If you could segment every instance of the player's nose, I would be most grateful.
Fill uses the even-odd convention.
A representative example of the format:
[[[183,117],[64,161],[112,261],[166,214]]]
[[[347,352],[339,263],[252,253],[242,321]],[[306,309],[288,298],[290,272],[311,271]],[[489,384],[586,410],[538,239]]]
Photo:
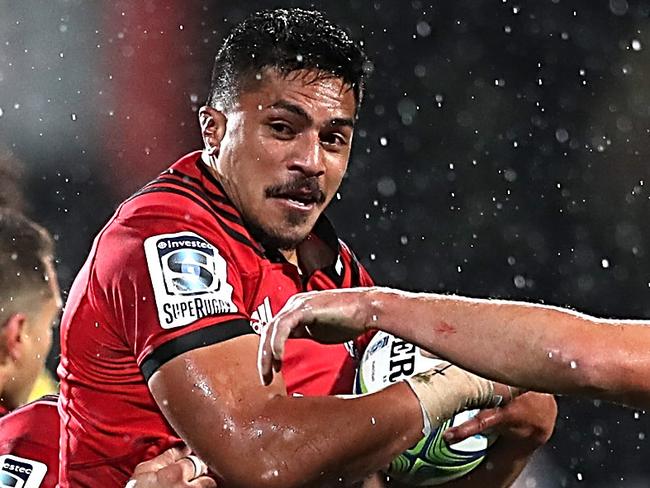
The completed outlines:
[[[290,170],[299,171],[308,177],[319,176],[325,172],[324,156],[320,141],[317,133],[313,134],[309,133],[305,135],[297,146],[295,152],[290,160],[288,166]]]

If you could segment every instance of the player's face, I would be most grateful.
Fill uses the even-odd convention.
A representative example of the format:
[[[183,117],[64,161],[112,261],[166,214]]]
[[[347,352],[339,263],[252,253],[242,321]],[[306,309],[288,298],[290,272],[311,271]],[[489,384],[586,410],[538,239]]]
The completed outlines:
[[[220,147],[218,172],[228,194],[258,238],[275,247],[290,250],[307,237],[319,216],[335,195],[347,168],[353,133],[353,126],[356,108],[354,94],[339,78],[316,79],[314,71],[298,71],[282,76],[272,70],[266,70],[260,83],[240,94],[239,105],[227,113],[226,131]]]
[[[48,272],[51,293],[39,300],[32,311],[26,315],[27,319],[20,337],[21,343],[20,352],[15,363],[15,369],[12,381],[6,385],[7,395],[11,407],[14,408],[26,402],[38,376],[44,369],[46,359],[52,345],[52,332],[61,309],[61,300],[55,272],[51,266]]]

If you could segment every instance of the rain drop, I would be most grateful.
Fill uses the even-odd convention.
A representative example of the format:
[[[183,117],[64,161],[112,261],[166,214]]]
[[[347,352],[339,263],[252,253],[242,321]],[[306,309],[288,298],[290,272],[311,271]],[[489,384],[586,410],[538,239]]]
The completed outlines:
[[[429,36],[431,32],[431,28],[429,24],[428,23],[424,21],[419,21],[416,26],[416,30],[417,34],[421,37],[425,37]]]
[[[562,128],[558,128],[555,133],[556,140],[561,143],[566,143],[569,139],[569,134],[567,130]]]

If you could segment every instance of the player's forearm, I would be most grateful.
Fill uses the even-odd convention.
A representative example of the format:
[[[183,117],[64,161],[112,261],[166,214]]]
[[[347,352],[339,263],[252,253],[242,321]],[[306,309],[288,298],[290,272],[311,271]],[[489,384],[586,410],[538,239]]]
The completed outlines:
[[[388,465],[392,459],[416,442],[422,435],[422,413],[419,403],[406,384],[398,384],[378,394],[354,399],[344,399],[328,397],[311,398],[307,397],[300,398],[280,397],[276,403],[269,403],[270,417],[279,418],[287,408],[291,410],[291,424],[296,430],[300,429],[304,438],[287,442],[283,435],[272,440],[276,448],[282,451],[298,471],[294,478],[307,486],[315,486],[320,478],[341,487],[340,477],[348,482],[360,479]],[[320,462],[314,463],[314,452],[321,456]],[[304,480],[314,480],[310,484]],[[392,408],[385,408],[388,403]]]
[[[251,426],[233,433],[228,446],[234,452],[250,453],[245,463],[225,463],[223,450],[214,449],[214,443],[207,439],[194,449],[222,478],[221,486],[283,487],[344,486],[388,465],[391,460],[421,437],[422,413],[418,402],[406,384],[399,384],[377,394],[353,399],[344,399],[333,397],[292,397],[278,396],[268,401],[252,423],[236,419],[235,423]]]
[[[376,289],[369,294],[372,326],[385,330],[417,344],[475,373],[507,383],[538,391],[573,394],[585,394],[644,407],[650,406],[650,385],[644,372],[650,367],[650,328],[645,326],[646,322],[601,320],[571,311],[542,305],[431,294],[414,294]]]

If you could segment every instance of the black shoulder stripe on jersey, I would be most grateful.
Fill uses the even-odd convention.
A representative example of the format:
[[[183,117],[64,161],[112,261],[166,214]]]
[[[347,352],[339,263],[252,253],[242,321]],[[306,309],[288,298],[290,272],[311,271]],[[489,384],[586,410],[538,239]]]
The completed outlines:
[[[197,194],[200,197],[216,212],[228,220],[243,226],[243,223],[239,216],[232,213],[227,210],[214,205],[211,201],[212,197],[200,189],[188,183],[178,179],[161,177],[157,179],[154,183],[168,184],[178,186]]]
[[[150,193],[167,192],[179,195],[189,199],[210,213],[229,236],[235,240],[249,247],[260,257],[264,257],[264,255],[256,245],[245,236],[230,227],[221,219],[220,214],[216,213],[213,209],[202,200],[192,194],[176,188],[162,187],[152,187],[148,188],[144,188],[130,198],[132,199],[138,196]]]
[[[214,185],[219,191],[225,195],[225,191],[223,187],[219,181],[213,175],[205,164],[199,159],[195,162],[197,167],[204,177]]]
[[[176,176],[188,181],[190,181],[194,183],[200,187],[212,198],[223,203],[233,206],[231,201],[225,195],[225,193],[220,186],[217,187],[222,194],[219,194],[205,188],[204,184],[199,179],[180,171],[174,169],[172,172],[171,168],[166,174]],[[211,183],[214,183],[213,179],[209,179]]]
[[[167,342],[158,347],[145,358],[140,367],[146,381],[164,364],[174,358],[186,352],[222,342],[240,336],[254,333],[249,321],[244,319],[236,319],[229,321],[202,328],[178,337]]]

